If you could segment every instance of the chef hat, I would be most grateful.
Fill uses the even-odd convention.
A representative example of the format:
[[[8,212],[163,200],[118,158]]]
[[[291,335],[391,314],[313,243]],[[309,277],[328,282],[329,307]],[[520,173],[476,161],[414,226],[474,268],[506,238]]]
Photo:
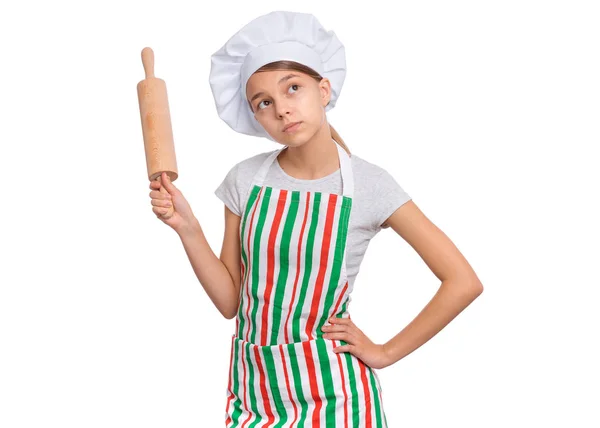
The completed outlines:
[[[235,131],[249,135],[265,137],[275,141],[255,118],[246,97],[246,85],[248,80],[255,71],[264,65],[275,61],[286,60],[294,61],[312,68],[323,77],[329,79],[331,84],[331,97],[326,112],[334,107],[342,88],[346,73],[345,49],[333,31],[326,31],[312,14],[283,11],[274,11],[254,19],[243,27],[235,34],[216,52],[211,57],[211,66],[209,81],[219,116]]]

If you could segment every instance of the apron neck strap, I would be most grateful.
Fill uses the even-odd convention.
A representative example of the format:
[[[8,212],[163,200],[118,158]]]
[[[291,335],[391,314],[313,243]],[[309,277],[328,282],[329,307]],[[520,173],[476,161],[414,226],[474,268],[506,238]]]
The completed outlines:
[[[338,151],[338,156],[340,164],[340,170],[342,178],[342,187],[344,196],[353,197],[354,185],[350,156],[337,142],[333,141]],[[278,149],[271,153],[263,163],[254,177],[253,182],[262,187],[268,171],[268,170],[279,154],[289,146],[285,146],[280,149]]]

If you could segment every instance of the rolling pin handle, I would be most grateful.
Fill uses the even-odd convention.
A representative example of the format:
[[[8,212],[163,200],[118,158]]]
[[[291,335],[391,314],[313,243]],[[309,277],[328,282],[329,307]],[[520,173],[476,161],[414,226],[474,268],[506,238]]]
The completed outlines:
[[[145,71],[146,79],[150,78],[154,78],[154,55],[153,50],[149,47],[145,47],[142,51],[141,56],[142,54],[142,58],[143,66]]]

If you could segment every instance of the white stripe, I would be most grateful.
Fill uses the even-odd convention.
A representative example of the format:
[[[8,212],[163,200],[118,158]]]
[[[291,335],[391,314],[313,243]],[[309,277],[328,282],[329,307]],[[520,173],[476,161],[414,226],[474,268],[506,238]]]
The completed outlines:
[[[274,303],[276,296],[278,284],[278,281],[281,269],[281,247],[282,239],[285,227],[285,223],[289,208],[291,198],[291,194],[288,190],[286,197],[274,244],[274,262],[272,284],[272,289],[270,297],[271,302],[269,306],[268,321],[268,327],[267,344],[273,344],[273,317],[275,305]],[[277,209],[279,197],[283,191],[278,189],[275,193],[277,194],[277,198],[271,206],[275,216]],[[282,338],[278,336],[278,341],[282,341]],[[265,281],[264,287],[268,286]]]
[[[288,339],[292,341],[292,329],[293,313],[298,296],[294,296],[294,282],[296,274],[299,268],[297,261],[298,251],[298,244],[302,221],[301,215],[302,207],[301,201],[297,207],[298,211],[292,227],[289,245],[288,268],[287,276],[283,285],[282,285],[284,293],[282,304],[282,315],[278,331],[278,338],[281,343],[285,342],[286,320],[290,314],[287,331],[288,331]],[[281,237],[283,236],[283,229],[285,226],[285,219],[289,214],[291,206],[292,194],[290,194],[287,201],[286,208],[282,222],[283,224]],[[296,295],[300,286],[296,285]],[[279,265],[278,276],[281,269]],[[281,246],[281,238],[278,244]]]
[[[338,235],[339,220],[339,216],[341,204],[341,200],[338,198],[335,208],[334,218],[333,218],[331,234],[331,240],[329,244],[329,251],[327,261],[327,266],[322,287],[322,293],[320,301],[318,305],[319,310],[319,314],[317,318],[317,323],[322,316],[324,312],[330,313],[333,309],[336,303],[335,296],[333,302],[331,302],[331,307],[325,308],[325,302],[329,289],[334,266]],[[336,296],[342,290],[336,287]],[[318,324],[315,323],[315,328],[318,328]],[[326,320],[326,325],[330,324]],[[339,281],[337,285],[339,286]]]
[[[264,292],[267,276],[267,267],[268,245],[270,230],[272,226],[274,219],[275,210],[271,209],[277,202],[277,192],[272,191],[270,197],[265,221],[261,232],[258,257],[259,261],[258,277],[256,285],[251,281],[250,286],[250,290],[257,286],[257,291],[258,299],[251,297],[253,301],[252,307],[256,307],[256,314],[252,324],[252,328],[255,332],[254,340],[256,344],[260,344],[263,340],[262,323],[262,311],[265,306],[264,299]],[[258,212],[253,227],[258,234],[257,228],[260,216]],[[257,209],[262,211],[262,206]],[[251,334],[248,340],[252,339]]]

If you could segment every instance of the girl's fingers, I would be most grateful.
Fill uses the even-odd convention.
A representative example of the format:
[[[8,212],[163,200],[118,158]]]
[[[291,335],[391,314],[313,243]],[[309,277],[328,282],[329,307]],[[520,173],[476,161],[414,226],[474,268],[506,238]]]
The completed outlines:
[[[170,207],[172,206],[172,202],[168,200],[160,199],[151,199],[151,204],[156,207]]]
[[[152,209],[154,213],[158,216],[160,215],[161,216],[167,213],[170,210],[167,208],[157,207],[153,207]]]
[[[149,193],[149,196],[154,199],[166,199],[170,200],[171,199],[171,195],[168,193],[163,193],[157,190],[154,190]]]
[[[154,180],[150,182],[149,187],[152,190],[148,193],[151,199],[152,210],[157,218],[163,218],[164,215],[168,213],[172,206],[172,197],[166,190],[158,180]]]
[[[352,336],[346,333],[342,332],[339,332],[335,333],[328,333],[323,335],[323,338],[335,340],[343,340],[347,342],[348,343],[353,343]]]

